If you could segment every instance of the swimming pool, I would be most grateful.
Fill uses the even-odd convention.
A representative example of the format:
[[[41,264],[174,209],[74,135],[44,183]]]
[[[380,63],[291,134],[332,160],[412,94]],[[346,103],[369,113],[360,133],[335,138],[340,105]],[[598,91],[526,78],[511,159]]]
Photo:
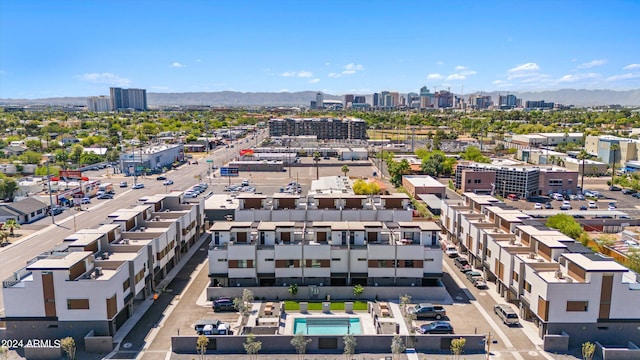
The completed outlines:
[[[334,335],[357,334],[362,334],[362,327],[359,318],[350,318],[346,317],[338,318],[325,318],[308,317],[304,318],[298,318],[294,319],[294,334],[317,335]]]

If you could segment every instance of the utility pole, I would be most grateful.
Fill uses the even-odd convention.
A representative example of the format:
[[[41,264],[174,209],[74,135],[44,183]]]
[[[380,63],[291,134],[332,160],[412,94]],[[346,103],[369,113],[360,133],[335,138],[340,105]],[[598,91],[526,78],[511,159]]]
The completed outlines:
[[[47,173],[47,179],[49,196],[50,204],[50,212],[51,216],[52,224],[55,224],[55,215],[53,211],[53,203],[51,186],[49,162],[50,162],[50,156],[49,158],[48,156],[46,165]],[[48,143],[49,145],[49,140]]]

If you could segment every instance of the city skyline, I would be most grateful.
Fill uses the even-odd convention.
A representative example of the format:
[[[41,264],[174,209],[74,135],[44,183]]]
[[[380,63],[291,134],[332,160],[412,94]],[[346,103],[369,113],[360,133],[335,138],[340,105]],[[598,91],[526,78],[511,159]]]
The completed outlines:
[[[167,1],[106,2],[92,1],[77,3],[34,1],[0,2],[0,98],[27,98],[109,95],[108,87],[141,88],[154,93],[238,91],[243,92],[278,92],[317,91],[333,94],[369,94],[385,90],[403,93],[416,92],[423,86],[465,94],[480,91],[514,92],[565,89],[598,89],[627,90],[640,88],[640,34],[634,14],[640,13],[640,2],[612,1],[603,6],[601,1],[566,1],[506,2],[478,3],[474,2],[438,3],[411,1],[392,6],[383,2],[285,1],[270,4],[252,0],[239,3],[193,1],[182,3]]]

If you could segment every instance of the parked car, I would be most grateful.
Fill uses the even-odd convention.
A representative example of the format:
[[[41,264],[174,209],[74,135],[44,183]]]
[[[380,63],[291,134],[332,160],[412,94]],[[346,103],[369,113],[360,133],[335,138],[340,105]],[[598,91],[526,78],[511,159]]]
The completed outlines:
[[[453,258],[458,256],[458,252],[456,246],[451,244],[449,245],[447,245],[446,248],[445,253],[448,257]]]
[[[113,199],[114,197],[114,195],[109,193],[104,193],[99,195],[95,198],[100,199]]]
[[[55,206],[51,208],[50,212],[54,215],[58,215],[64,212],[64,207],[60,206]]]
[[[540,203],[535,203],[534,205],[534,209],[537,210],[543,209],[542,208],[542,204]]]
[[[467,279],[473,283],[474,279],[477,278],[481,278],[483,277],[481,273],[477,271],[473,270],[466,273],[466,275]]]
[[[585,200],[585,196],[581,194],[578,194],[577,196],[578,200]]]
[[[421,334],[453,334],[454,330],[452,326],[449,322],[443,321],[437,321],[422,325],[416,330]]]
[[[211,325],[213,327],[217,329],[218,325],[220,324],[220,320],[216,319],[206,319],[204,320],[200,320],[194,325],[194,329],[197,333],[199,335],[203,335],[203,331],[205,326],[207,325]]]
[[[630,196],[637,198],[639,198],[640,200],[640,192],[633,194]]]
[[[120,182],[120,188],[126,188],[128,185],[129,184],[125,181],[121,181],[123,182]]]
[[[434,305],[430,303],[421,303],[409,308],[408,311],[411,314],[415,314],[417,319],[426,318],[434,318],[437,320],[439,320],[446,316],[446,311],[443,306],[438,305]]]
[[[164,182],[163,180],[163,185],[167,186],[169,185],[173,185],[174,183],[174,181],[172,180],[165,180]]]
[[[609,189],[609,191],[621,191],[622,189],[621,187],[613,185],[614,186],[610,186]]]
[[[160,181],[165,180],[167,180],[166,176],[159,176],[155,178],[157,179],[156,180]]]
[[[91,202],[90,198],[88,197],[84,197],[83,199],[82,197],[81,204],[90,204]]]
[[[589,201],[588,204],[588,208],[593,209],[597,209],[598,207],[596,202],[594,201]]]
[[[638,192],[638,191],[634,189],[630,189],[626,188],[628,189],[623,189],[622,192],[623,194],[628,195],[632,195]]]
[[[144,184],[142,183],[137,183],[133,185],[132,188],[135,189],[140,189],[144,188]]]
[[[472,269],[469,263],[467,258],[461,257],[457,257],[454,259],[454,263],[462,273],[463,272],[471,271]]]
[[[582,210],[587,210],[588,209],[586,205],[581,205],[579,209]]]
[[[488,286],[484,278],[482,277],[478,277],[480,278],[476,278],[473,280],[473,284],[476,288],[480,289],[484,289],[488,288]]]
[[[545,209],[553,209],[553,207],[551,203],[550,202],[546,202],[548,203],[545,203]]]
[[[214,312],[229,311],[234,311],[236,310],[234,305],[233,300],[232,300],[228,298],[220,298],[218,299],[213,301],[213,303],[212,307],[214,311]]]
[[[515,325],[519,324],[519,319],[517,313],[507,304],[498,304],[494,306],[494,311],[503,322],[506,325]]]

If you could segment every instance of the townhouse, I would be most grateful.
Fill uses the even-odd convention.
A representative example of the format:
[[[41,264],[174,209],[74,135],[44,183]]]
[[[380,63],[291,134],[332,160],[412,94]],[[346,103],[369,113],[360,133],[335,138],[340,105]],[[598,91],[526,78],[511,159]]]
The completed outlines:
[[[426,286],[437,282],[442,273],[442,252],[439,247],[440,226],[433,222],[424,221],[420,222],[402,221],[397,222],[367,221],[234,221],[214,223],[210,229],[213,238],[209,251],[209,272],[214,286],[285,286],[289,284],[327,286],[347,286],[357,284],[372,286]]]
[[[486,279],[496,284],[495,289],[506,300],[519,306],[521,318],[536,323],[542,339],[548,334],[568,334],[570,347],[587,341],[599,341],[603,343],[624,345],[640,336],[640,308],[633,305],[640,301],[640,276],[612,259],[593,252],[560,232],[543,226],[518,210],[510,207],[489,196],[464,193],[462,201],[443,200],[442,224],[447,234],[469,258],[470,263],[483,271]]]
[[[267,195],[251,194],[238,195],[237,199],[239,203],[234,219],[238,221],[378,221],[411,221],[413,212],[410,207],[410,197],[405,194],[377,195],[373,196],[346,194],[341,193],[325,194],[316,194],[305,196],[279,193],[273,195],[271,200],[267,200]]]
[[[15,272],[12,277],[3,281],[3,294],[8,338],[21,339],[37,338],[54,339],[69,336],[75,337],[77,342],[89,334],[96,336],[113,336],[132,315],[137,304],[151,295],[159,282],[179,262],[181,255],[193,245],[202,232],[204,215],[203,200],[187,202],[180,192],[143,198],[134,207],[119,210],[107,216],[107,220],[97,227],[80,230],[64,239],[56,248],[30,261],[26,267]]]

